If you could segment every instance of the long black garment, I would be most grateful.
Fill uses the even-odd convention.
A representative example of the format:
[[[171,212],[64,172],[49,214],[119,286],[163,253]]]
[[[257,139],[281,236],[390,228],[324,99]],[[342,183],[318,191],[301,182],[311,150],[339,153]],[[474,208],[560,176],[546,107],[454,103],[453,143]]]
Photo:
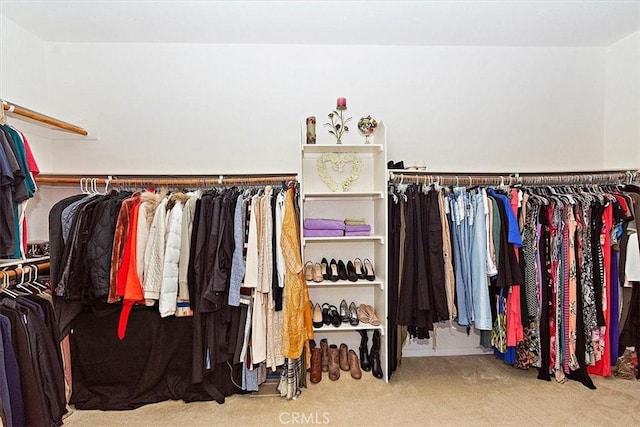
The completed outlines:
[[[392,374],[397,368],[398,332],[397,315],[399,286],[400,238],[400,204],[389,199],[388,206],[388,231],[389,235],[388,256],[388,324],[388,337],[387,341],[388,351],[388,370],[387,370],[390,379]]]
[[[427,284],[433,323],[449,320],[449,316],[445,284],[445,275],[443,249],[442,228],[438,198],[438,191],[431,190],[426,193],[420,191],[422,211],[421,213],[422,219],[422,227],[425,261],[427,276]]]
[[[603,310],[602,301],[603,284],[605,279],[604,274],[603,254],[600,239],[603,223],[602,217],[605,207],[598,203],[592,204],[591,223],[591,242],[593,265],[593,279],[595,295],[596,316],[599,327],[606,326]]]
[[[540,333],[540,343],[541,347],[540,356],[540,366],[537,378],[542,380],[551,381],[550,372],[550,329],[549,325],[550,313],[552,306],[552,294],[551,290],[553,285],[551,280],[550,229],[549,213],[552,207],[544,207],[540,210],[539,221],[541,225],[541,235],[539,241],[539,250],[541,266],[541,305],[539,329]]]
[[[411,188],[407,193],[408,199],[406,203],[405,218],[406,231],[403,266],[397,316],[398,325],[405,325],[409,327],[409,333],[420,338],[429,338],[428,330],[433,330],[433,321],[430,311],[429,294],[427,286],[427,276],[422,235],[422,224],[420,211],[421,207],[419,198]]]
[[[36,374],[36,379],[40,384],[42,388],[43,401],[46,408],[45,415],[47,421],[45,425],[62,425],[62,417],[66,412],[66,402],[63,370],[56,349],[57,343],[54,343],[44,320],[44,312],[39,313],[34,307],[35,303],[31,301],[18,301],[5,297],[2,301],[2,305],[10,309],[17,311],[22,318],[26,327],[27,333],[30,358]]]

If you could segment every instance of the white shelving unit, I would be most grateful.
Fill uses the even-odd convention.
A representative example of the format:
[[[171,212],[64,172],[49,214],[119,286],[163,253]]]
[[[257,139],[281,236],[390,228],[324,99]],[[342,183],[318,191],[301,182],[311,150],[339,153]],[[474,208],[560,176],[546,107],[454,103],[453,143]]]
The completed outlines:
[[[387,361],[387,272],[387,251],[385,243],[387,234],[386,145],[386,133],[384,124],[380,122],[372,144],[365,144],[362,137],[358,145],[357,130],[350,135],[347,144],[338,145],[329,139],[318,139],[326,143],[307,145],[302,137],[301,158],[301,231],[305,218],[322,218],[343,220],[348,217],[363,217],[372,228],[370,236],[320,237],[302,237],[303,249],[303,261],[320,262],[322,258],[340,260],[346,264],[356,258],[369,259],[375,271],[375,280],[341,281],[308,282],[311,302],[320,304],[327,303],[338,308],[343,299],[349,304],[368,304],[374,307],[375,313],[382,323],[379,327],[361,323],[356,326],[344,323],[339,327],[328,325],[314,329],[317,345],[323,337],[331,344],[346,344],[358,354],[361,336],[356,331],[365,329],[369,331],[369,349],[372,343],[373,330],[379,330],[381,334],[381,363],[385,382],[388,382]],[[318,161],[324,153],[354,153],[362,163],[359,179],[353,181],[349,191],[334,192],[322,181],[317,168]],[[325,166],[334,182],[341,183],[351,172],[348,162],[341,172]]]

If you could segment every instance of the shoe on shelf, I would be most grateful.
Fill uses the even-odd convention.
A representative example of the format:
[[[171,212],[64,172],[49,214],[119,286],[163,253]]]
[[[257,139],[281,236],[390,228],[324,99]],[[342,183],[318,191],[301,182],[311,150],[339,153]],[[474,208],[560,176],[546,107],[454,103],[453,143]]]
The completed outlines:
[[[330,305],[327,303],[323,303],[322,308],[322,320],[324,325],[330,325],[331,323],[330,309]]]
[[[309,261],[305,263],[305,279],[308,281],[312,281],[313,279],[313,263],[310,261]]]
[[[338,327],[342,324],[342,319],[338,310],[335,306],[331,305],[330,308],[330,313],[331,323],[334,327]]]
[[[357,278],[360,279],[364,280],[365,278],[365,273],[362,261],[359,257],[354,260],[353,266],[354,264],[354,270]]]
[[[347,345],[343,343],[341,343],[339,349],[339,366],[341,370],[345,371],[349,371],[349,365],[348,354],[349,350]]]
[[[340,280],[347,280],[348,278],[346,267],[343,261],[339,259],[338,264],[338,276]]]
[[[321,269],[322,275],[324,280],[330,280],[329,268],[329,264],[326,258],[322,258],[321,263]]]
[[[329,380],[335,381],[340,378],[339,357],[339,348],[334,344],[330,345],[328,350],[329,356],[328,364]]]
[[[360,361],[360,365],[363,370],[368,372],[371,369],[370,364],[370,357],[368,347],[368,330],[357,330],[361,336],[361,342],[359,348]]]
[[[329,278],[332,282],[335,282],[339,280],[338,264],[337,263],[335,259],[332,259],[329,265],[330,269]]]
[[[322,282],[324,279],[323,280],[322,268],[320,263],[315,263],[313,267],[313,282],[318,283]]]
[[[347,265],[346,266],[347,272],[347,276],[348,280],[352,282],[356,282],[358,280],[358,276],[357,276],[354,264],[352,261],[348,261]]]
[[[364,263],[365,272],[365,276],[366,280],[372,281],[375,280],[375,272],[371,263],[370,260],[365,258]]]
[[[352,378],[357,379],[361,379],[362,374],[358,357],[354,350],[350,349],[347,356],[348,360],[349,370]]]
[[[320,382],[322,378],[322,349],[317,347],[311,350],[311,357],[310,378],[310,382],[315,384]]]
[[[349,322],[350,316],[349,308],[347,304],[346,300],[343,299],[340,304],[340,314],[341,320],[344,324],[345,323]]]
[[[360,323],[364,323],[368,324],[369,322],[369,315],[365,304],[360,304],[358,308],[358,315]]]
[[[323,315],[322,310],[319,304],[317,303],[316,303],[313,309],[312,322],[314,327],[319,328],[323,327]]]
[[[351,302],[349,306],[349,316],[348,318],[350,325],[355,326],[359,325],[359,320],[356,306],[354,302]]]
[[[383,379],[383,374],[380,357],[381,342],[380,331],[376,329],[373,334],[372,342],[371,355],[371,370],[374,377],[379,379]]]
[[[327,339],[321,339],[320,343],[321,355],[321,369],[323,372],[327,372],[328,370],[329,355],[328,351],[329,347]]]

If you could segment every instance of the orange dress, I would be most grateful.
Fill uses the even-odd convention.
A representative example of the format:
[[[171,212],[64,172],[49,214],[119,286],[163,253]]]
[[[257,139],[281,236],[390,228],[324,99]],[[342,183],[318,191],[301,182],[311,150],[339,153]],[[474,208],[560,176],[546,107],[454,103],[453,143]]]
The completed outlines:
[[[285,264],[284,302],[283,306],[284,316],[282,336],[282,353],[286,358],[295,359],[301,357],[303,348],[306,347],[307,365],[310,364],[310,353],[308,340],[314,337],[309,295],[302,264],[299,224],[293,202],[294,190],[289,188],[286,195],[282,228],[281,243]]]

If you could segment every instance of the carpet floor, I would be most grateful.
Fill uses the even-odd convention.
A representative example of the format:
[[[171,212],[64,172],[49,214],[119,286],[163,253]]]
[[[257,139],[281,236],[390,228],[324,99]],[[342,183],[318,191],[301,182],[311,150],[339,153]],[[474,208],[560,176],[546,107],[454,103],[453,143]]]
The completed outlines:
[[[66,426],[203,426],[214,425],[237,426],[269,426],[314,424],[342,426],[436,426],[567,426],[623,426],[640,425],[640,381],[615,378],[592,377],[598,390],[591,390],[574,380],[562,384],[537,380],[537,368],[526,371],[514,369],[490,355],[444,357],[405,358],[388,385],[364,371],[362,380],[353,380],[347,372],[341,372],[340,380],[330,381],[326,372],[319,384],[310,384],[295,401],[275,396],[275,384],[262,385],[260,393],[252,395],[237,395],[229,397],[223,405],[212,402],[185,403],[180,401],[169,401],[145,406],[132,411],[76,411],[64,420]]]

